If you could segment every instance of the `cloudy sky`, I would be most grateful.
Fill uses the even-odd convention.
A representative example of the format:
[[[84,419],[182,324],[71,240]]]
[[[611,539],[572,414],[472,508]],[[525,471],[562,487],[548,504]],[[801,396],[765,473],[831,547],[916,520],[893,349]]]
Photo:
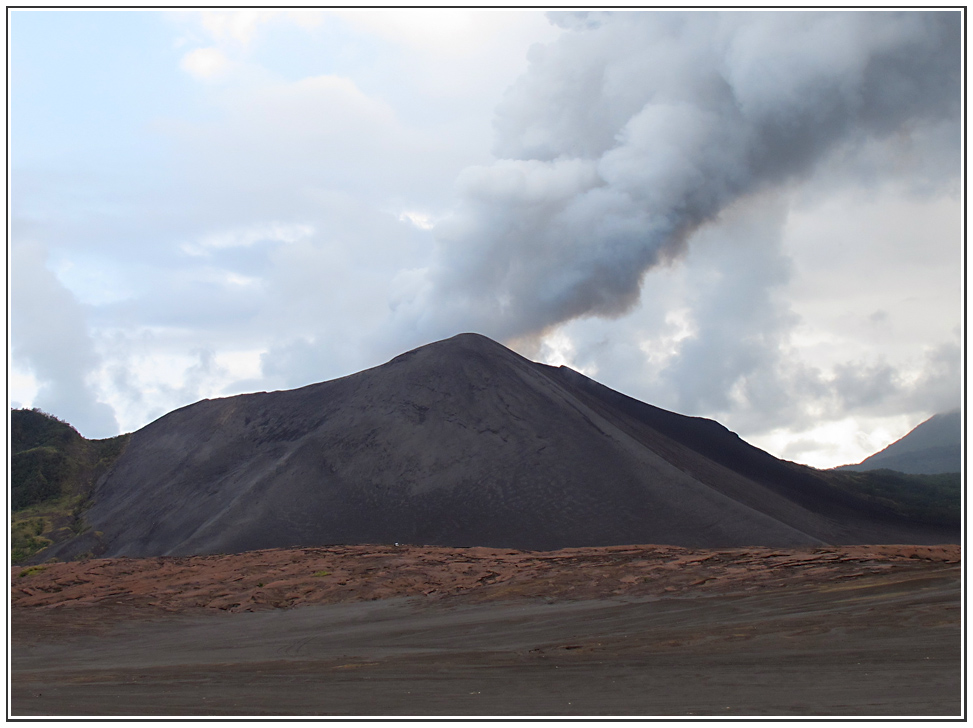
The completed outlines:
[[[41,407],[95,438],[137,429],[174,408],[208,397],[300,386],[372,367],[410,348],[468,330],[486,334],[534,359],[573,367],[628,395],[677,412],[712,417],[777,456],[822,467],[860,461],[935,413],[959,407],[961,376],[961,15],[957,12],[663,12],[567,14],[503,11],[178,12],[10,11],[10,406]]]

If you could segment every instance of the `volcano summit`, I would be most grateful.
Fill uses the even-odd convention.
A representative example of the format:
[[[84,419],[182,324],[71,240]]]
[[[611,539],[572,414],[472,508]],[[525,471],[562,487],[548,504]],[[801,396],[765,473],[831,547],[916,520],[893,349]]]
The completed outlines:
[[[536,550],[635,543],[707,547],[872,543],[943,543],[958,539],[957,529],[910,521],[843,491],[841,476],[782,461],[750,445],[714,421],[671,413],[624,396],[570,369],[534,363],[481,335],[464,334],[402,354],[385,364],[353,375],[297,389],[205,400],[170,413],[134,433],[124,453],[94,489],[85,534],[54,549],[54,555],[148,556],[223,553],[277,547],[396,542],[448,546],[488,546]]]

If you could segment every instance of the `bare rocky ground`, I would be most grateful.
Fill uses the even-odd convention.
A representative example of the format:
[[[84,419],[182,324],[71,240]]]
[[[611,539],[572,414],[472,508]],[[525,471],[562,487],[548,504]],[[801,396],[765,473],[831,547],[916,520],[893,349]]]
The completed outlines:
[[[214,556],[87,560],[13,569],[11,599],[12,716],[276,716],[299,715],[382,716],[772,716],[961,716],[960,547],[948,545],[696,550],[664,546],[626,546],[530,552],[503,549],[364,546],[272,550]]]

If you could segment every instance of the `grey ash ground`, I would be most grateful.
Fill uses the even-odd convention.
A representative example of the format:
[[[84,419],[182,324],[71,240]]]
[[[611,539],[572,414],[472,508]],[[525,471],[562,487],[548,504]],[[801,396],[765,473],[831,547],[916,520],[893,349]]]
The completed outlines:
[[[52,565],[40,571],[14,570],[12,715],[253,715],[257,716],[548,715],[956,716],[961,712],[960,557],[958,546],[687,550],[673,547],[636,546],[542,552],[481,549],[362,546],[255,552],[225,556],[93,560]]]

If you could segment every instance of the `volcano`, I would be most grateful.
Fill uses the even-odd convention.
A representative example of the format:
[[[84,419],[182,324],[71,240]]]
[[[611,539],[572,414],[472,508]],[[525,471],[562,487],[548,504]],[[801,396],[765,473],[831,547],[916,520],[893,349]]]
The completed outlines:
[[[752,446],[715,421],[672,413],[629,398],[570,369],[534,363],[482,335],[464,334],[401,354],[386,364],[346,377],[287,391],[265,392],[202,401],[167,414],[133,434],[123,454],[94,487],[84,534],[60,546],[54,555],[152,556],[227,553],[268,548],[370,543],[500,547],[532,550],[642,543],[695,547],[770,546],[869,543],[940,543],[958,540],[958,530],[908,521],[845,493],[834,481],[842,476],[779,460]]]
[[[888,469],[906,473],[918,474],[957,473],[962,470],[962,429],[961,412],[957,410],[938,414],[921,423],[903,437],[857,464],[841,466],[842,470],[863,471],[878,469]]]

